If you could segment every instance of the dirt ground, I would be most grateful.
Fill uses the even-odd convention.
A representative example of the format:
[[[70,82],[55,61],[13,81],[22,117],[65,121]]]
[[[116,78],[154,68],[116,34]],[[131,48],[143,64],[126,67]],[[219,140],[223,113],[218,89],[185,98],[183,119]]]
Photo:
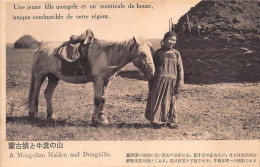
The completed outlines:
[[[179,129],[170,129],[166,127],[161,129],[153,129],[144,117],[145,106],[148,93],[148,86],[146,81],[140,77],[137,68],[130,64],[123,68],[116,78],[111,82],[108,93],[106,108],[110,121],[110,125],[106,127],[95,127],[91,125],[91,117],[93,110],[93,90],[92,83],[78,85],[66,83],[61,80],[55,91],[53,99],[55,114],[59,119],[55,122],[48,122],[46,119],[46,105],[43,93],[46,84],[45,80],[41,90],[39,100],[39,112],[38,116],[34,121],[27,118],[28,112],[24,108],[20,106],[27,97],[29,88],[30,74],[33,53],[32,49],[15,49],[10,45],[7,46],[6,99],[6,130],[7,140],[72,140],[83,141],[96,140],[100,141],[109,140],[253,140],[260,139],[260,83],[220,83],[203,85],[187,84],[184,86],[179,97],[177,108],[179,112]]]

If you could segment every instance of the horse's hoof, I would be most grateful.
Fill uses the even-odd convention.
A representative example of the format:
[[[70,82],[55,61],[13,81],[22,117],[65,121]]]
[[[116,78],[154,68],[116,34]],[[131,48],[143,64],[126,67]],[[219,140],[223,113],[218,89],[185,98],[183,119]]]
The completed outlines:
[[[103,115],[100,115],[99,118],[99,120],[103,122],[103,124],[109,124],[109,122],[107,118]]]
[[[109,121],[107,119],[103,119],[101,120],[96,117],[93,117],[92,120],[92,125],[97,126],[105,126],[109,124]]]
[[[32,119],[36,117],[37,113],[33,112],[29,112],[29,115],[28,115],[30,119]]]
[[[52,115],[47,115],[47,119],[49,120],[56,121],[58,119],[54,114]]]

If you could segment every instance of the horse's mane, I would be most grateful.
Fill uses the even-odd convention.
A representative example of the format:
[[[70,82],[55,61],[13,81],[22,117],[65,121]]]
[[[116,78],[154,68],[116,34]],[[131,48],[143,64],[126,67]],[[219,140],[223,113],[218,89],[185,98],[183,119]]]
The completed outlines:
[[[128,58],[133,54],[137,54],[137,50],[134,40],[132,39],[119,42],[104,41],[98,40],[96,39],[97,48],[100,49],[102,49],[107,55],[110,61],[116,63],[120,59],[124,58]],[[147,41],[144,41],[144,40],[140,42],[139,45],[148,45],[153,53],[154,51],[151,44]]]
[[[132,48],[134,45],[134,41],[135,40],[131,39],[130,40],[118,42],[104,41],[98,40],[96,41],[99,48],[104,50],[107,54],[114,54],[115,51],[118,55],[119,54],[123,52],[127,52],[125,51],[129,52],[130,49],[134,49]]]

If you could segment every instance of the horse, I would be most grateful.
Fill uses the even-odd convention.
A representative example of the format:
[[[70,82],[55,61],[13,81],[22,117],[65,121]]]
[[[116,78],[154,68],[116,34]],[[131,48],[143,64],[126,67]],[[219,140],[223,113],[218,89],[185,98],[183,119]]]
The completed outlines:
[[[84,75],[74,76],[64,76],[61,72],[60,67],[61,63],[61,59],[55,56],[60,45],[61,44],[50,43],[42,46],[35,52],[32,66],[30,87],[28,100],[27,102],[29,110],[29,117],[32,118],[36,117],[38,112],[38,97],[41,86],[45,79],[48,78],[48,83],[44,93],[47,105],[47,119],[56,120],[53,110],[52,101],[52,97],[55,89],[58,84],[59,80],[62,80],[69,83],[82,84],[89,82],[93,82],[94,92],[94,110],[92,116],[92,124],[100,124],[104,125],[109,124],[106,113],[103,109],[105,104],[106,96],[109,84],[121,68],[131,62],[141,71],[145,74],[146,78],[149,80],[153,77],[155,70],[154,64],[152,56],[153,52],[153,48],[149,42],[145,40],[137,40],[134,36],[132,39],[120,42],[108,42],[99,40],[90,35],[85,40],[79,47],[78,50],[82,57],[87,56],[90,69],[90,72]]]

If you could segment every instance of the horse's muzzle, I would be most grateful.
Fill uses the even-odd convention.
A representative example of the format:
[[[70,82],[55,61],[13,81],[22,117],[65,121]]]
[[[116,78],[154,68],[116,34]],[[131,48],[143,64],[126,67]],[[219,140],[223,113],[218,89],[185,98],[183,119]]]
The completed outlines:
[[[150,81],[154,78],[154,74],[153,73],[149,73],[151,74],[147,75],[147,80]]]

